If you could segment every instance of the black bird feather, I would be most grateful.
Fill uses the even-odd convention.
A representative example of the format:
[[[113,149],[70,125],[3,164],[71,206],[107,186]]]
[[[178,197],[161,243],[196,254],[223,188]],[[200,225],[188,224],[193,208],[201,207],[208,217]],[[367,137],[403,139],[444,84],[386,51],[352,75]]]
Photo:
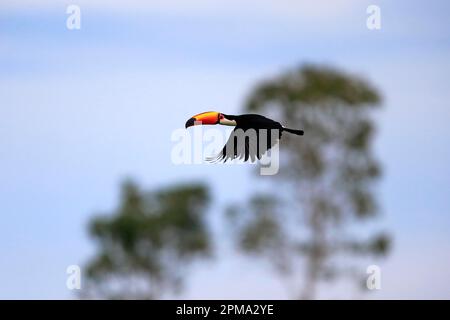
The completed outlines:
[[[257,114],[233,115],[225,115],[224,113],[225,118],[236,121],[236,126],[222,150],[217,156],[206,159],[211,162],[225,162],[229,160],[239,159],[244,161],[260,159],[265,153],[278,143],[281,138],[283,131],[298,135],[304,135],[303,130],[296,130],[283,127],[279,122],[273,120]]]

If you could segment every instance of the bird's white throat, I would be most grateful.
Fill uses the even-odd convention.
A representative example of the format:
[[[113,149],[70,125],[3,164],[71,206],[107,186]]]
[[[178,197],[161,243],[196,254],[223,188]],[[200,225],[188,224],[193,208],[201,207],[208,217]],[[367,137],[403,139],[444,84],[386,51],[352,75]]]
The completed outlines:
[[[220,119],[219,123],[222,125],[232,126],[236,126],[237,124],[235,120],[231,120],[224,118],[225,119]]]

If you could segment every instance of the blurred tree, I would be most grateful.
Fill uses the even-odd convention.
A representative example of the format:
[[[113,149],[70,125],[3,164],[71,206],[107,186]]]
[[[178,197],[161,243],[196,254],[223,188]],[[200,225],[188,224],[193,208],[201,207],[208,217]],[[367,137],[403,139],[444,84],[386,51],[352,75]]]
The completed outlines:
[[[163,190],[143,193],[133,182],[128,182],[123,185],[120,205],[112,215],[94,217],[90,223],[90,233],[98,243],[99,250],[89,263],[86,269],[87,278],[83,284],[82,296],[92,298],[121,299],[152,299],[157,298],[167,291],[178,291],[188,270],[188,264],[197,258],[204,257],[210,253],[210,240],[204,220],[206,209],[209,202],[208,190],[202,185],[193,185],[177,186]]]
[[[337,263],[352,261],[348,259],[340,260],[341,254],[385,254],[389,246],[389,237],[383,232],[369,236],[356,236],[358,230],[351,228],[352,223],[373,217],[378,212],[372,185],[380,175],[379,165],[372,155],[372,140],[374,128],[369,111],[380,103],[380,96],[374,88],[363,80],[330,68],[308,65],[287,73],[276,79],[259,84],[251,94],[246,105],[246,111],[262,113],[279,120],[288,127],[301,128],[306,132],[303,138],[286,134],[282,142],[280,173],[272,178],[273,185],[270,194],[257,194],[247,204],[230,207],[228,212],[236,231],[239,247],[247,253],[268,257],[281,275],[287,276],[288,283],[292,283],[292,278],[299,263],[304,263],[304,280],[299,298],[314,298],[318,281],[346,274],[354,275],[352,267]],[[239,220],[235,218],[239,211]]]

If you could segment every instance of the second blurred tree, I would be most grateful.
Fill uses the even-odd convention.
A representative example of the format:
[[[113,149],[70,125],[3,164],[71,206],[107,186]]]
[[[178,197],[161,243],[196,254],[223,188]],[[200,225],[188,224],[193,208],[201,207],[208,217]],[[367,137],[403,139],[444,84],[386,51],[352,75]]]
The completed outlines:
[[[305,270],[302,293],[296,297],[305,298],[315,298],[317,283],[323,279],[329,279],[348,271],[348,266],[340,268],[337,258],[343,254],[385,254],[390,240],[383,232],[360,237],[350,233],[352,222],[373,217],[378,210],[372,186],[380,174],[380,168],[372,153],[372,139],[374,131],[370,110],[380,103],[380,96],[374,88],[363,80],[331,68],[308,65],[287,73],[276,79],[262,83],[251,93],[245,111],[262,113],[279,120],[288,127],[303,128],[306,134],[300,139],[295,136],[286,135],[282,142],[281,172],[275,177],[269,177],[275,185],[272,192],[254,196],[246,205],[229,209],[240,248],[246,252],[269,258],[281,275],[294,275],[298,261],[303,260]]]

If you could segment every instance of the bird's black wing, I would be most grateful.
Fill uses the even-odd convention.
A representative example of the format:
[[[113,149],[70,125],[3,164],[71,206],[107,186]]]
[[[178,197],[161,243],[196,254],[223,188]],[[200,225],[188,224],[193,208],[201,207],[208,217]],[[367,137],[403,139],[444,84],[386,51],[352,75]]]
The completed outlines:
[[[237,126],[232,132],[221,152],[216,157],[207,158],[207,161],[212,162],[225,162],[236,159],[253,162],[257,159],[261,159],[262,156],[275,145],[278,143],[281,136],[282,131],[277,129],[257,129],[241,127]]]

